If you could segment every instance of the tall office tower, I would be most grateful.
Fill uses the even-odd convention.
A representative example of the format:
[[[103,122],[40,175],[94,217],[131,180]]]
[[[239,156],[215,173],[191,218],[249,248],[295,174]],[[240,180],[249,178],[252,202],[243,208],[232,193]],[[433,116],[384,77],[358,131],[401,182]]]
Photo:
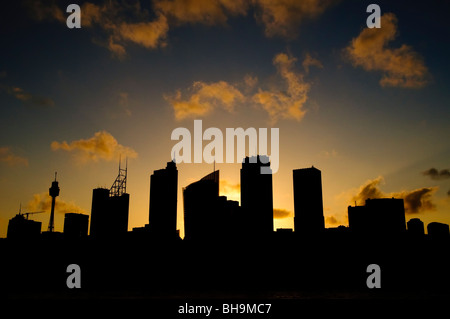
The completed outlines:
[[[261,174],[261,166],[270,167],[269,157],[265,156],[259,156],[247,157],[244,159],[240,173],[241,183],[241,202],[244,224],[250,236],[263,236],[272,234],[274,225],[273,220],[273,201],[272,174]]]
[[[348,207],[348,214],[349,228],[353,233],[363,235],[395,236],[404,234],[406,230],[405,214],[404,203],[403,199],[387,198],[383,198],[379,199],[367,199],[365,202],[365,206]]]
[[[127,172],[127,168],[121,170],[119,162],[119,173],[115,181],[110,189],[102,188],[97,188],[93,190],[92,206],[91,211],[91,217],[90,236],[97,238],[111,238],[115,236],[125,234],[128,229],[129,199],[129,195],[126,191]]]
[[[219,171],[215,171],[212,173],[207,175],[200,180],[189,185],[183,189],[184,213],[185,239],[192,240],[206,240],[216,236],[214,234],[217,227],[217,204],[219,197]]]
[[[167,168],[154,171],[150,178],[150,192],[149,215],[149,223],[150,231],[155,235],[167,238],[171,238],[177,235],[177,196],[178,174],[177,168],[175,163],[172,161],[167,163]]]
[[[306,168],[293,170],[294,211],[294,222],[295,232],[304,235],[320,233],[324,228],[323,202],[322,197],[322,192],[321,171],[313,166],[310,168]]]

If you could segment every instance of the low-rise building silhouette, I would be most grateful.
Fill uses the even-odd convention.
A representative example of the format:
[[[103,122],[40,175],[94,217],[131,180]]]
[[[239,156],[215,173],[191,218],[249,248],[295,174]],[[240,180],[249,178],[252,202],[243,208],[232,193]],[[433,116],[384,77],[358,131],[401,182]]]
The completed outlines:
[[[365,202],[365,206],[348,206],[348,217],[349,227],[353,234],[365,235],[389,236],[394,236],[404,234],[406,230],[405,214],[404,203],[403,199],[387,198],[382,198],[380,199],[367,199]]]
[[[79,239],[86,238],[88,234],[89,219],[89,215],[77,213],[66,213],[64,220],[64,230],[63,228],[64,237],[68,239]]]
[[[449,236],[449,225],[447,224],[436,222],[432,222],[427,225],[427,231],[429,236],[434,239],[447,239]]]
[[[19,213],[9,220],[7,231],[7,238],[15,240],[34,239],[39,238],[41,233],[41,229],[42,223],[37,221],[27,219],[24,215]]]
[[[424,236],[425,233],[424,228],[424,223],[418,218],[412,218],[407,222],[407,226],[408,234],[418,237],[419,236]]]

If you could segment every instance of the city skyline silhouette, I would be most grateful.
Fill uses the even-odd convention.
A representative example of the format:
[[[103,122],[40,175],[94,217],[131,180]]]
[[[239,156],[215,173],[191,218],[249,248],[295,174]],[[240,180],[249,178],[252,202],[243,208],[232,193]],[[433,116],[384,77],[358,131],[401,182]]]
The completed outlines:
[[[384,291],[395,292],[400,296],[411,290],[426,289],[446,297],[449,277],[444,270],[447,263],[443,261],[441,252],[450,246],[449,225],[433,222],[427,226],[429,234],[425,235],[423,222],[416,218],[409,220],[406,228],[403,199],[368,199],[364,206],[348,206],[350,227],[324,228],[321,201],[320,170],[314,167],[292,170],[296,202],[296,230],[279,229],[275,230],[269,228],[266,211],[271,211],[273,216],[271,175],[261,174],[260,165],[271,165],[256,155],[254,162],[250,156],[243,160],[241,172],[243,191],[253,193],[244,196],[244,207],[219,194],[219,173],[218,169],[182,189],[185,214],[186,236],[182,241],[176,228],[174,207],[178,172],[175,162],[168,162],[165,169],[155,170],[150,176],[151,197],[157,204],[149,203],[149,224],[125,232],[130,194],[113,187],[109,189],[94,189],[92,200],[93,215],[97,217],[89,235],[87,231],[88,215],[69,213],[65,215],[64,232],[37,232],[36,223],[20,212],[10,220],[7,239],[0,241],[1,247],[7,261],[0,270],[7,284],[3,287],[17,296],[23,290],[28,294],[44,291],[51,294],[64,289],[62,272],[54,276],[49,271],[57,265],[61,267],[69,259],[76,261],[87,275],[83,277],[85,292],[92,298],[113,289],[120,295],[139,292],[150,295],[161,292],[194,295],[199,293],[218,292],[231,296],[243,293],[251,296],[258,292],[270,295],[282,292],[292,294],[318,289],[332,290],[343,293],[352,292],[356,298],[365,290],[364,272],[369,259],[382,265]],[[43,273],[31,279],[20,273],[38,254],[46,255],[39,267]],[[297,265],[297,271],[282,274],[269,272],[279,266],[280,259]],[[331,244],[348,246],[345,254],[335,252],[325,255],[321,253],[322,246]],[[427,260],[417,260],[416,254],[409,256],[413,251],[431,254]],[[429,281],[431,267],[438,267],[433,276],[440,281]],[[339,270],[332,273],[327,272],[329,261]],[[179,267],[184,274],[181,278],[172,276]],[[110,270],[100,267],[101,263],[114,263]],[[127,176],[119,171],[118,179],[126,180]],[[123,259],[128,253],[140,258]],[[188,258],[188,263],[176,263],[180,259]],[[242,269],[233,267],[237,264],[246,266]],[[300,255],[292,254],[292,250],[298,250]],[[401,265],[409,265],[410,269],[403,269]],[[414,273],[414,281],[407,282]]]
[[[185,220],[186,210],[185,193],[192,188],[198,188],[197,192],[192,190],[195,199],[188,199],[188,211],[203,210],[196,218],[198,224],[209,223],[201,220],[208,218],[210,208],[196,205],[203,197],[205,192],[210,192],[209,198],[215,206],[218,201],[225,201],[238,208],[235,213],[239,215],[242,224],[241,228],[246,228],[253,224],[256,233],[272,232],[282,228],[274,228],[273,222],[276,218],[272,201],[273,192],[272,179],[272,174],[262,174],[259,170],[262,165],[270,167],[269,155],[264,162],[260,162],[260,155],[246,157],[242,160],[241,177],[241,197],[244,191],[244,204],[242,209],[239,201],[227,200],[227,197],[219,192],[219,169],[208,174],[195,183],[182,187],[183,219]],[[64,214],[89,216],[89,235],[92,236],[92,228],[95,237],[98,232],[107,232],[111,230],[113,234],[130,232],[128,223],[130,195],[126,191],[127,169],[121,169],[119,161],[119,173],[111,188],[93,188],[91,213],[87,215],[68,211]],[[176,205],[178,201],[178,172],[176,164],[174,160],[167,162],[166,168],[153,171],[150,177],[150,195],[148,219],[149,223],[144,226],[149,230],[154,229],[154,233],[167,238],[180,233],[177,223]],[[324,224],[321,171],[312,165],[310,168],[292,169],[293,199],[295,208],[293,217],[294,223],[293,231],[306,233],[319,233],[326,228]],[[365,205],[355,206],[348,205],[348,228],[352,228],[357,232],[364,232],[375,233],[382,228],[383,220],[393,215],[397,216],[396,226],[387,226],[396,229],[406,229],[405,206],[403,199],[373,197],[365,199]],[[29,220],[35,224],[30,227],[37,231],[37,223],[43,223],[29,219],[30,214],[46,213],[46,211],[22,213],[20,209],[13,219],[22,220]],[[60,194],[56,178],[48,192],[52,200],[51,210],[54,210],[55,203],[52,195],[56,194],[54,188],[58,188],[56,197]],[[53,227],[54,217],[50,213],[49,229]],[[371,218],[379,212],[385,214],[379,216],[378,222]],[[412,217],[410,220],[416,221],[416,228],[418,222],[423,223],[419,218]],[[266,224],[263,228],[254,225],[262,222]],[[265,190],[261,195],[260,188],[266,183]],[[264,197],[268,200],[266,204],[260,199]],[[94,215],[94,227],[92,227],[92,215]],[[430,223],[447,225],[436,221]],[[270,213],[261,214],[265,209]],[[166,207],[171,207],[168,214]],[[260,218],[265,215],[270,217]],[[346,226],[340,225],[341,229]],[[152,180],[154,185],[152,191]]]

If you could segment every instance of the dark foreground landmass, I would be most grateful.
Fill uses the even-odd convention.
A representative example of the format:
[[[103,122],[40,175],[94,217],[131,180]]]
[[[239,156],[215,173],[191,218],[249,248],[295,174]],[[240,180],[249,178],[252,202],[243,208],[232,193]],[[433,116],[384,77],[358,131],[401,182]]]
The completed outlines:
[[[450,280],[449,241],[406,237],[382,241],[364,238],[329,236],[319,238],[269,238],[257,241],[236,239],[231,241],[213,242],[188,242],[180,240],[162,241],[154,238],[130,236],[119,240],[95,241],[89,238],[76,241],[44,239],[20,242],[4,240],[0,241],[1,262],[0,267],[1,294],[10,298],[56,298],[103,299],[116,298],[176,300],[209,298],[216,299],[380,299],[450,299]],[[81,288],[69,289],[66,283],[69,274],[66,267],[71,264],[77,264],[81,271]],[[370,274],[366,268],[373,263],[380,267],[381,288],[368,288],[366,281]]]

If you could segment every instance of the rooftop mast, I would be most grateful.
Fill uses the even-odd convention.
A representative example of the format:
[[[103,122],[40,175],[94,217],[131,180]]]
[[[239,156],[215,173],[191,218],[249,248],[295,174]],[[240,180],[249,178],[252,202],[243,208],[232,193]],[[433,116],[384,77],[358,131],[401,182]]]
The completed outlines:
[[[126,189],[127,171],[127,157],[126,160],[126,165],[125,169],[121,169],[121,158],[119,158],[119,173],[110,189],[110,197],[113,197],[120,196],[125,193],[126,193]]]

